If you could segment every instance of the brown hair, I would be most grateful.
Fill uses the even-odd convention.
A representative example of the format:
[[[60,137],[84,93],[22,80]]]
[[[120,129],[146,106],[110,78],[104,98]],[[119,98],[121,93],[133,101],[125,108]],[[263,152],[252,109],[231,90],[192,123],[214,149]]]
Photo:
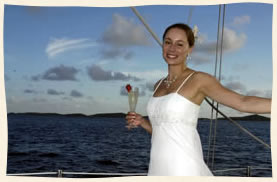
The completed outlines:
[[[177,24],[173,24],[166,28],[166,29],[163,35],[163,41],[168,31],[173,28],[177,28],[182,30],[186,33],[189,45],[189,47],[193,47],[194,46],[195,38],[192,30],[188,25],[181,23],[175,23]]]

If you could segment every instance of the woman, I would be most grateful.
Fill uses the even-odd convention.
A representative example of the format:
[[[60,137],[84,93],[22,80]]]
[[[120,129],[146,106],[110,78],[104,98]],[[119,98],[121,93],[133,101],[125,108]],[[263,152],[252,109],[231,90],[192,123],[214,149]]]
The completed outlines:
[[[203,160],[202,148],[200,139],[196,127],[200,105],[206,96],[217,102],[242,112],[257,113],[270,113],[271,107],[271,99],[249,96],[243,96],[224,87],[212,76],[206,73],[196,71],[191,69],[186,66],[186,59],[193,49],[194,43],[194,35],[190,27],[184,24],[173,24],[166,29],[163,36],[163,57],[168,65],[168,74],[166,78],[162,79],[155,84],[154,93],[148,102],[147,110],[150,121],[144,118],[140,114],[133,112],[129,112],[126,117],[127,123],[129,128],[140,126],[152,135],[151,143],[152,142],[148,175],[161,176],[211,176],[213,175]]]

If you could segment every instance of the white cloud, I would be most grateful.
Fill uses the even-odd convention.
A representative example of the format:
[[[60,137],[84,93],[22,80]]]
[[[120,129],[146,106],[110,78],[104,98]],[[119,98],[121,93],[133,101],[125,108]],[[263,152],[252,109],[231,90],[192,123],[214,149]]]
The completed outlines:
[[[22,101],[24,98],[15,96],[10,96],[8,97],[7,98],[7,106],[11,105],[12,104],[16,104]]]
[[[25,88],[24,93],[29,94],[37,94],[38,92],[36,90],[32,89],[26,89]]]
[[[64,92],[58,91],[54,89],[48,89],[47,92],[48,95],[64,95]]]
[[[148,82],[145,84],[145,88],[151,92],[155,91],[154,90],[155,82]]]
[[[196,52],[195,52],[190,56],[192,57],[190,61],[188,58],[187,63],[187,64],[200,65],[211,63],[214,60],[209,56],[208,56],[205,54],[200,54]]]
[[[76,90],[72,90],[70,94],[70,96],[77,98],[83,97],[83,94],[80,92]]]
[[[102,41],[103,41],[114,46],[123,46],[144,45],[149,45],[150,43],[149,39],[147,38],[150,37],[146,34],[145,29],[142,25],[136,25],[132,19],[129,19],[118,14],[114,14],[113,17],[113,22],[111,26],[105,31],[102,37]]]
[[[124,58],[125,60],[129,60],[133,57],[134,53],[134,52],[128,50],[122,49],[115,47],[117,48],[107,49],[102,49],[100,52],[101,58],[104,59],[109,59],[114,60],[118,58]]]
[[[259,87],[250,89],[245,86],[245,84],[240,81],[240,76],[236,75],[236,76],[223,77],[222,81],[224,86],[232,90],[240,93],[241,94],[251,96],[265,97],[270,98],[272,97],[272,91],[271,89],[267,90],[260,88]]]
[[[224,29],[223,46],[223,51],[226,52],[233,52],[243,47],[247,39],[247,38],[246,34],[242,33],[239,34],[233,30],[228,28],[226,28]],[[204,42],[200,44],[196,44],[195,48],[195,52],[205,53],[214,54],[216,51],[216,46],[217,42],[216,41],[210,42],[206,42],[207,38],[206,38],[202,40]],[[219,42],[221,42],[221,38],[220,36]]]
[[[202,33],[198,35],[196,40],[196,44],[201,44],[207,41],[208,37],[207,34],[204,34]]]
[[[224,83],[225,87],[226,87],[232,90],[238,91],[239,92],[243,92],[243,94],[246,90],[246,88],[241,82],[237,81],[230,81],[231,82],[227,82],[225,85]]]
[[[234,65],[232,65],[232,70],[237,71],[235,72],[239,71],[241,71],[245,72],[248,68],[249,70],[249,65],[245,63],[241,62],[242,63],[238,63]]]
[[[52,58],[58,55],[59,54],[69,51],[86,48],[94,46],[96,46],[96,43],[88,39],[71,39],[65,38],[57,39],[55,38],[50,40],[46,48],[46,52],[49,58]]]
[[[249,90],[246,94],[246,95],[255,96],[261,97],[272,98],[272,90],[267,90],[255,89],[251,89],[253,90]]]
[[[226,28],[225,28],[224,32],[223,47],[224,51],[228,52],[232,52],[243,47],[244,43],[246,42],[247,38],[246,34],[243,33],[239,34],[238,34],[234,31],[230,29]]]
[[[76,76],[76,74],[80,71],[76,69],[76,68],[68,66],[61,65],[54,67],[47,70],[41,75],[35,75],[30,78],[34,81],[38,81],[41,79],[55,81],[64,81],[68,80],[73,81],[77,81]]]
[[[242,16],[238,16],[234,17],[232,24],[232,25],[236,26],[237,25],[249,24],[251,19],[250,16],[246,15]]]
[[[43,98],[33,98],[32,100],[33,102],[44,103],[44,105],[46,101],[47,103],[47,100]]]
[[[166,76],[167,76],[167,71],[157,70],[152,70],[152,71],[136,72],[122,72],[127,75],[128,75],[132,74],[131,75],[142,80],[147,80],[147,81],[156,83],[158,80]]]
[[[97,65],[94,64],[89,67],[87,67],[87,71],[88,75],[92,80],[97,81],[102,81],[119,80],[126,81],[131,80],[136,81],[140,81],[140,79],[134,76],[131,76],[131,74],[125,74],[121,72],[115,72],[108,70],[108,71],[103,69],[103,68],[98,65]]]

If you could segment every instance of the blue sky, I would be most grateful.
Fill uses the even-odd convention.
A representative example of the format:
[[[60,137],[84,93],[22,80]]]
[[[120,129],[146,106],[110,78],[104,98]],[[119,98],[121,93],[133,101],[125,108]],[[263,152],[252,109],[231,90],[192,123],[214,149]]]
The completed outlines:
[[[167,76],[167,66],[162,58],[161,48],[150,35],[129,7],[111,7],[107,8],[91,7],[34,7],[5,5],[4,20],[4,63],[7,112],[45,112],[68,113],[82,113],[86,114],[124,112],[128,112],[128,102],[124,88],[127,83],[140,88],[140,94],[137,111],[142,114],[146,114],[145,108],[148,100],[152,93],[153,84],[162,77]],[[224,48],[222,74],[222,84],[242,94],[271,97],[272,89],[272,5],[259,3],[241,3],[237,4],[227,4],[226,9],[224,39]],[[186,6],[158,5],[135,7],[145,19],[154,32],[161,38],[164,30],[168,25],[178,22],[188,22],[189,10],[193,13],[190,22],[191,26],[197,25],[199,29],[199,35],[198,42],[187,65],[196,70],[207,72],[213,75],[215,58],[214,46],[217,35],[218,5]],[[203,101],[200,117],[209,117],[210,110]],[[221,106],[222,110],[229,115],[241,115],[242,113]]]

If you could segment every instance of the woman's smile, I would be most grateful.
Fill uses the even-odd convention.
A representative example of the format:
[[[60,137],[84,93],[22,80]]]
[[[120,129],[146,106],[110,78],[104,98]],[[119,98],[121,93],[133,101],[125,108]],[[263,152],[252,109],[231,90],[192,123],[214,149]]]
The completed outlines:
[[[175,59],[179,56],[172,54],[166,54],[167,58],[174,59]]]

